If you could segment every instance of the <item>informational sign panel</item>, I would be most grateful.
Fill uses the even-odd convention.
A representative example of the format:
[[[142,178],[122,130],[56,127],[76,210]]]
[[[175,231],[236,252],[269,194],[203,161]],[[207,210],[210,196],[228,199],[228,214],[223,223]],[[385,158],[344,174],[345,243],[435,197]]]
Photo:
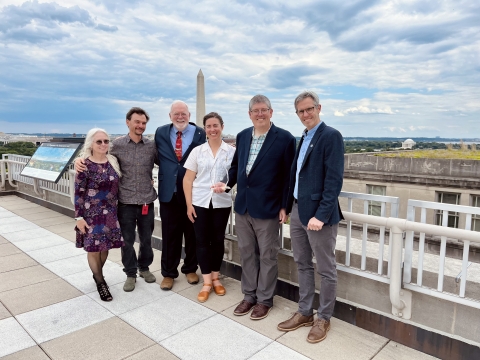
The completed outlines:
[[[77,153],[82,145],[81,143],[44,143],[38,148],[22,171],[20,175],[49,181],[57,183],[66,169]]]

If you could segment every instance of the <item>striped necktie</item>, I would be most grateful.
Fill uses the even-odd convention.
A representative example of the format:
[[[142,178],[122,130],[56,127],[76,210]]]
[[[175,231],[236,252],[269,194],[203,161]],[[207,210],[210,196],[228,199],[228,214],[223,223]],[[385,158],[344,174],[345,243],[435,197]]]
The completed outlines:
[[[177,157],[178,161],[180,161],[182,157],[182,132],[180,131],[177,132],[177,137],[175,147],[175,153]]]

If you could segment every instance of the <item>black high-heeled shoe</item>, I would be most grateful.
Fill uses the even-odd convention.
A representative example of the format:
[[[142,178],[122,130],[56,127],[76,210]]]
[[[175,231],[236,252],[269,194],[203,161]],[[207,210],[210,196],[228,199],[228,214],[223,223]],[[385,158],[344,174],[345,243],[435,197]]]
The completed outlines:
[[[94,276],[93,277],[93,278],[97,286],[97,290],[102,301],[111,301],[114,299],[113,298],[109,290],[109,288],[105,281],[103,281],[99,283],[96,280]]]

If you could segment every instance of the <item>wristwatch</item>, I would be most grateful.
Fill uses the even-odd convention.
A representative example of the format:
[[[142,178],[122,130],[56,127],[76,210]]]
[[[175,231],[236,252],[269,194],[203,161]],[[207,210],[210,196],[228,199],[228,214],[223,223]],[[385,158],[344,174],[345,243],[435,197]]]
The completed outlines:
[[[74,218],[76,221],[81,220],[84,218],[82,217],[76,217]]]

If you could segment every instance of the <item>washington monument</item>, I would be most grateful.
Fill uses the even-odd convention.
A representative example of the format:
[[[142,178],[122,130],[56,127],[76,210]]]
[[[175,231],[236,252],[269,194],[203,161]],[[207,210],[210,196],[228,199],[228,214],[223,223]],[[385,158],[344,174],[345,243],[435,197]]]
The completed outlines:
[[[204,76],[201,70],[202,69],[200,69],[197,76],[197,87],[196,110],[196,125],[202,128],[203,128],[203,117],[204,117],[206,113],[205,106],[205,93]]]

